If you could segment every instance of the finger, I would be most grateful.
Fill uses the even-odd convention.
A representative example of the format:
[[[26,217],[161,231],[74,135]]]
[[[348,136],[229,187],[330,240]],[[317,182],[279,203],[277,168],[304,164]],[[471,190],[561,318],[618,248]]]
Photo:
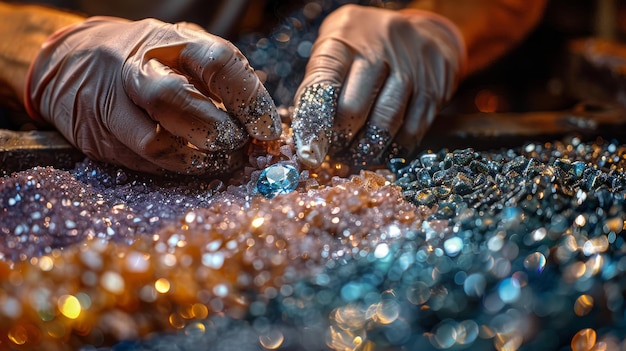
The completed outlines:
[[[245,57],[233,44],[221,38],[205,33],[197,32],[198,38],[189,42],[181,51],[176,64],[197,83],[203,87],[199,90],[206,90],[211,97],[222,103],[227,110],[244,125],[247,131],[252,137],[262,140],[271,140],[279,137],[282,130],[282,123],[272,99]]]
[[[341,42],[330,39],[317,42],[314,46],[305,71],[305,77],[298,90],[296,106],[293,117],[292,127],[295,147],[300,161],[305,167],[316,168],[320,166],[328,152],[336,111],[340,88],[352,64],[353,56],[348,47]]]
[[[411,103],[407,110],[405,123],[401,127],[394,140],[397,147],[399,156],[408,157],[412,155],[421,141],[428,128],[436,116],[438,108],[436,103],[429,96],[421,95]]]
[[[346,77],[348,74],[354,60],[354,55],[350,47],[340,41],[330,38],[317,40],[311,50],[310,57],[305,69],[305,75],[295,95],[297,100],[303,94],[305,89],[309,86],[322,83],[331,85],[342,86]]]
[[[226,152],[222,151],[216,152],[204,152],[189,144],[185,139],[172,134],[150,119],[142,109],[133,105],[123,109],[125,111],[123,116],[113,116],[107,124],[110,132],[114,136],[133,153],[111,156],[110,150],[101,150],[99,159],[110,160],[116,157],[115,162],[123,165],[129,168],[154,173],[160,173],[164,170],[184,174],[216,174],[227,173],[241,165],[243,160],[239,158],[240,153]],[[140,155],[140,160],[133,156],[133,154]]]
[[[353,166],[364,167],[371,165],[377,165],[382,163],[384,154],[403,122],[409,100],[411,96],[411,83],[408,77],[400,73],[396,73],[388,78],[376,100],[371,112],[368,122],[350,147],[349,154],[351,158],[350,162]]]
[[[301,163],[305,166],[311,168],[315,168],[319,167],[327,154],[329,145],[332,135],[332,130],[338,96],[338,91],[336,86],[323,83],[311,85],[304,90],[294,111],[292,125],[293,135],[296,152]]]
[[[76,141],[77,146],[88,158],[102,162],[116,165],[120,165],[130,169],[146,173],[159,174],[163,173],[164,169],[148,161],[123,144],[115,139],[111,140],[105,137],[97,140],[97,142],[90,138],[77,138]]]
[[[378,96],[370,114],[370,122],[382,129],[389,131],[392,136],[396,134],[400,127],[404,122],[406,112],[411,102],[412,90],[413,85],[410,78],[401,72],[396,72],[387,79],[382,90]]]
[[[349,74],[346,79],[339,98],[333,131],[333,139],[329,149],[331,155],[335,154],[340,150],[346,148],[352,141],[359,130],[363,128],[367,120],[373,105],[382,88],[388,73],[388,67],[384,62],[380,61],[373,62],[362,58],[356,58],[351,67]]]
[[[92,159],[111,164],[122,166],[135,171],[153,174],[164,174],[170,171],[149,161],[120,142],[111,142],[100,140],[97,146],[100,149],[105,150],[104,154],[93,147],[97,145],[91,145],[81,146],[81,149],[85,155]]]
[[[191,22],[184,21],[180,21],[181,22],[177,22],[175,25],[181,28],[198,31],[205,32],[207,31],[202,27],[195,23]]]
[[[183,76],[172,71],[169,67],[164,65],[155,59],[147,61],[138,68],[133,65],[126,66],[124,74],[131,77],[124,80],[127,93],[136,104],[145,109],[148,114],[164,128],[174,135],[185,139],[198,148],[207,151],[225,151],[234,150],[242,146],[248,137],[238,124],[229,117],[227,113],[217,108],[211,100],[200,92]]]
[[[439,92],[446,91],[450,95],[453,91],[451,87],[455,82],[455,76],[439,73],[448,71],[441,66],[446,63],[442,61],[435,61],[430,68],[426,67],[420,67],[420,71],[418,75],[420,81],[416,81],[413,89],[415,93],[410,104],[407,109],[406,118],[394,140],[395,142],[394,153],[399,156],[406,157],[414,156],[413,155],[424,135],[436,116],[440,105],[452,96],[442,96]],[[431,69],[436,66],[438,69]]]
[[[169,171],[189,175],[215,175],[228,173],[243,166],[244,161],[242,152],[204,152],[195,149],[180,139],[161,129],[157,129],[152,133],[146,134],[144,138],[139,142],[138,146],[142,151],[144,158],[162,168]]]

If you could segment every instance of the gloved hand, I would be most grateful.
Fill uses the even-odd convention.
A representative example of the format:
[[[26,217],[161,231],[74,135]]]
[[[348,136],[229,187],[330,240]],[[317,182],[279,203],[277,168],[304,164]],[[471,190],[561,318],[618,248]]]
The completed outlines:
[[[170,24],[151,19],[134,22],[112,17],[93,17],[56,33],[48,39],[30,68],[25,95],[25,105],[31,116],[51,123],[75,146],[91,158],[145,172],[160,173],[165,170],[187,174],[206,174],[227,172],[240,165],[244,155],[240,149],[249,136],[262,140],[276,139],[281,133],[281,122],[273,101],[241,52],[228,41],[205,32],[198,26],[186,23]]]
[[[327,153],[341,156],[354,165],[364,166],[382,162],[384,155],[393,152],[392,147],[410,151],[417,145],[443,103],[450,99],[462,74],[466,59],[464,42],[457,28],[448,20],[432,13],[415,10],[396,11],[346,4],[332,13],[322,23],[307,66],[304,78],[296,94],[296,107],[292,125],[297,154],[304,165],[315,169],[320,165]]]

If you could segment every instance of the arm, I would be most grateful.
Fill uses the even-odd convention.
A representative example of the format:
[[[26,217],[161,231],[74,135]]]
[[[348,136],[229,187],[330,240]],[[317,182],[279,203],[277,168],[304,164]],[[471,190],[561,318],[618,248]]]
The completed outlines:
[[[465,42],[468,60],[466,73],[470,74],[485,67],[521,41],[534,27],[540,19],[544,10],[547,0],[467,0],[445,1],[415,0],[407,7],[409,8],[431,11],[449,19],[459,28]]]
[[[14,109],[22,109],[24,100],[23,96],[28,68],[38,53],[42,44],[51,34],[64,27],[84,20],[84,17],[70,13],[39,6],[14,5],[0,2],[0,103]]]

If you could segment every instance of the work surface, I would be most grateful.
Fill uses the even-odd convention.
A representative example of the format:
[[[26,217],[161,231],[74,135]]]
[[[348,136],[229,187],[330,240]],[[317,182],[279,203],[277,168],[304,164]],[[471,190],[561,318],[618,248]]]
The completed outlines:
[[[246,169],[229,182],[189,179],[157,179],[83,160],[64,170],[59,167],[27,168],[0,178],[0,228],[2,235],[0,346],[18,349],[54,350],[111,347],[116,350],[209,349],[290,349],[299,350],[394,349],[566,350],[571,346],[574,350],[619,349],[626,333],[623,293],[626,265],[624,238],[626,186],[624,155],[626,148],[619,140],[596,139],[588,141],[575,137],[488,151],[455,148],[426,150],[413,160],[394,159],[385,169],[355,173],[332,164],[313,173],[303,172],[296,191],[268,199],[256,193],[256,178],[269,164],[294,162],[290,145],[257,146]],[[467,139],[449,137],[450,143]]]

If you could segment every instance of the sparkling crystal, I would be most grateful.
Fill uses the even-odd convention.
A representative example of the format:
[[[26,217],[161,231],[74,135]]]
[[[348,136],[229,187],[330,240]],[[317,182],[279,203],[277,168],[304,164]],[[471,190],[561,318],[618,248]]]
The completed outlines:
[[[299,174],[296,168],[292,166],[284,164],[275,164],[268,167],[262,171],[257,182],[257,190],[263,195],[268,198],[272,198],[279,194],[283,194],[288,193],[296,189],[299,181]]]
[[[583,173],[587,166],[585,162],[579,161],[577,161],[572,164],[572,167],[570,171],[576,178],[578,178],[582,177]]]

